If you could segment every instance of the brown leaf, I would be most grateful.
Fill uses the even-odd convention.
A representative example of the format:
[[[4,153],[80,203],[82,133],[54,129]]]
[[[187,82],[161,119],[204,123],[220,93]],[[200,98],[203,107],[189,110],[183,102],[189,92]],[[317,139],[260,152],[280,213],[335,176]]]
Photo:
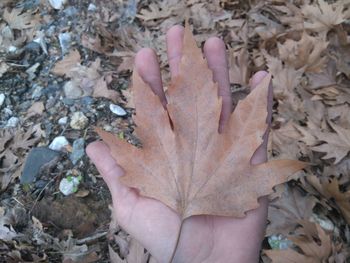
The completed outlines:
[[[32,15],[29,11],[25,12],[21,9],[17,9],[15,8],[10,11],[9,12],[6,8],[3,15],[4,20],[9,24],[9,26],[13,29],[19,29],[19,30],[32,28],[37,24],[38,24],[37,18]]]
[[[278,199],[272,202],[269,207],[268,219],[270,223],[267,229],[267,235],[275,234],[277,233],[287,235],[294,231],[298,224],[298,221],[303,220],[309,220],[312,214],[313,209],[317,202],[317,200],[314,196],[307,194],[302,194],[301,190],[296,187],[292,188],[286,186],[286,189],[283,193],[280,199]]]
[[[42,115],[43,112],[45,108],[43,102],[36,102],[28,109],[27,113],[27,117],[29,117],[37,115]]]
[[[291,236],[288,238],[296,245],[300,248],[303,254],[299,253],[292,249],[280,250],[264,250],[268,257],[272,259],[272,263],[297,263],[301,262],[305,263],[328,262],[327,260],[332,252],[331,238],[319,225],[306,221],[300,221],[301,227],[301,235]]]
[[[317,190],[320,193],[328,199],[332,198],[339,208],[346,221],[350,224],[350,190],[346,192],[341,192],[339,188],[339,184],[337,179],[328,180],[320,179],[314,176],[309,176],[308,180]]]
[[[306,72],[318,72],[322,71],[328,58],[323,54],[329,43],[321,38],[311,36],[305,32],[303,32],[301,39],[297,41],[291,39],[287,39],[283,44],[278,43],[278,49],[281,60],[288,64],[292,66],[297,70],[304,68]]]
[[[110,99],[115,102],[116,102],[119,97],[119,96],[118,92],[114,91],[115,90],[108,89],[106,79],[103,77],[99,78],[94,86],[93,91],[93,97],[103,97],[109,99]]]
[[[322,132],[318,130],[312,131],[319,141],[326,142],[322,144],[317,146],[313,146],[312,149],[314,151],[325,153],[327,154],[321,158],[324,159],[328,159],[335,158],[334,163],[337,164],[347,155],[350,150],[350,130],[342,127],[331,122],[329,122],[330,125],[336,133],[330,132]]]
[[[303,6],[302,11],[306,19],[304,23],[305,28],[317,32],[327,31],[331,29],[336,25],[343,23],[349,16],[349,12],[343,12],[345,7],[344,3],[341,1],[331,4],[330,4],[323,0],[317,0],[318,4],[311,5],[307,4]]]
[[[183,46],[183,54],[179,68],[179,75],[173,79],[167,91],[167,110],[163,107],[159,99],[134,70],[133,79],[134,100],[136,107],[136,132],[142,143],[142,149],[137,148],[111,134],[98,129],[98,133],[109,146],[113,156],[124,169],[127,175],[121,178],[123,184],[140,189],[140,194],[159,200],[180,214],[183,219],[193,215],[210,214],[227,216],[244,217],[246,211],[259,207],[257,200],[259,197],[273,192],[272,187],[287,180],[288,176],[303,168],[306,163],[290,160],[276,160],[256,165],[250,164],[250,159],[262,142],[262,137],[266,130],[267,104],[267,96],[271,75],[266,77],[244,100],[239,102],[224,131],[219,135],[218,126],[221,109],[221,99],[218,95],[218,86],[212,81],[212,74],[188,27],[185,31]]]
[[[56,63],[54,68],[52,70],[53,73],[61,76],[68,75],[71,70],[76,67],[80,65],[81,61],[81,58],[78,50],[73,50],[68,54],[60,61]]]

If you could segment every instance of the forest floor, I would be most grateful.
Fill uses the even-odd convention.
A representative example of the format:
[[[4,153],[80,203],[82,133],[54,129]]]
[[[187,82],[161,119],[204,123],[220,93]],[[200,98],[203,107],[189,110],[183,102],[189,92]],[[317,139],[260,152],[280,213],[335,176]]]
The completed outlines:
[[[295,159],[310,162],[311,166],[287,183],[276,187],[269,209],[269,221],[261,255],[261,262],[285,262],[286,257],[297,262],[349,262],[350,254],[350,99],[350,1],[298,0],[286,1],[276,0],[260,1],[226,0],[208,1],[198,0],[184,1],[166,0],[162,1],[110,0],[106,1],[58,0],[1,0],[0,5],[0,209],[0,262],[133,262],[137,254],[143,263],[151,261],[147,252],[118,227],[109,231],[111,198],[106,185],[84,151],[87,144],[98,139],[93,127],[100,127],[130,141],[134,140],[132,115],[134,111],[129,86],[134,56],[141,47],[153,47],[158,54],[164,83],[169,82],[169,69],[166,56],[165,33],[172,25],[181,24],[188,18],[198,44],[213,36],[223,38],[227,48],[231,88],[235,98],[243,98],[249,91],[249,79],[257,70],[267,70],[272,74],[274,91],[273,119],[269,142],[269,159]]]

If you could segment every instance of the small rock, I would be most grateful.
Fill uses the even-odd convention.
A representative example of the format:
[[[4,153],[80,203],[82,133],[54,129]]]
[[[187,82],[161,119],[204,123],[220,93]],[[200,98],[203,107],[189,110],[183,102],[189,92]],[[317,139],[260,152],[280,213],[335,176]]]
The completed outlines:
[[[1,108],[5,100],[5,94],[1,93],[3,94],[0,94],[0,108]]]
[[[73,17],[77,15],[79,11],[74,6],[71,6],[67,7],[64,11],[65,15],[68,17]]]
[[[88,7],[88,11],[93,12],[97,10],[96,4],[95,6],[93,3],[90,3]]]
[[[19,122],[19,118],[15,117],[11,117],[7,122],[5,127],[13,128],[17,127],[17,126]]]
[[[268,237],[268,242],[272,249],[280,250],[287,249],[293,245],[292,241],[286,238],[281,235],[273,235]]]
[[[59,36],[58,36],[61,48],[63,54],[66,54],[68,52],[71,45],[71,40],[72,42],[71,35],[71,34],[67,32],[63,33],[60,33]]]
[[[49,0],[50,5],[55,9],[58,10],[62,9],[64,5],[66,2],[66,0]]]
[[[85,128],[88,124],[89,121],[87,117],[81,112],[75,112],[72,116],[70,123],[71,128],[72,128],[76,130],[81,130]]]
[[[59,190],[65,195],[67,196],[76,192],[80,183],[81,179],[82,178],[70,176],[66,178],[64,178],[62,179],[59,186]]]
[[[80,139],[76,139],[73,143],[73,149],[71,154],[70,155],[70,159],[74,165],[85,155],[84,145],[85,147],[85,140],[82,138],[78,138]]]
[[[110,104],[110,106],[109,107],[112,112],[118,116],[123,116],[127,115],[127,113],[123,108],[119,106],[114,104]]]
[[[66,116],[64,117],[63,117],[58,120],[58,124],[60,125],[64,125],[63,126],[67,124],[68,120],[68,117]]]
[[[75,99],[80,98],[83,94],[82,90],[80,88],[75,81],[67,81],[64,86],[63,88],[65,96],[70,99]]]
[[[39,98],[43,95],[42,94],[43,87],[39,85],[35,85],[34,90],[31,97],[36,100],[37,99],[41,99]]]
[[[45,147],[37,147],[39,148],[34,148],[29,152],[24,165],[23,172],[20,179],[20,183],[23,184],[30,183],[34,182],[39,174],[41,169],[44,165],[51,164],[59,159],[60,153],[49,149]]]
[[[63,136],[59,136],[55,138],[54,138],[52,142],[50,143],[49,147],[51,150],[60,151],[64,150],[69,144],[68,140]]]
[[[17,47],[11,45],[10,47],[9,45],[8,52],[11,53],[15,53],[17,51]]]

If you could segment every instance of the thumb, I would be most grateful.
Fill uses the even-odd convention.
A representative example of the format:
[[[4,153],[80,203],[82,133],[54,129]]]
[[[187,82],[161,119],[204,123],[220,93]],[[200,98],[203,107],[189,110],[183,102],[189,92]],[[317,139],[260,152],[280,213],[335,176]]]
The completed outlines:
[[[108,187],[111,193],[113,200],[116,200],[126,195],[130,190],[129,188],[125,186],[120,183],[119,178],[125,173],[122,169],[113,158],[110,153],[109,148],[103,142],[97,141],[88,145],[86,149],[87,154],[95,165],[97,169],[102,176]]]

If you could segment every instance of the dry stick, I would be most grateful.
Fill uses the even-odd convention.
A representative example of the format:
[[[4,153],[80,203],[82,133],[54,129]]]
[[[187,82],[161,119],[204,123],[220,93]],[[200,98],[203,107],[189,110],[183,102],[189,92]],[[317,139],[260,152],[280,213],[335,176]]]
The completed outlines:
[[[182,219],[181,222],[179,230],[177,235],[176,242],[175,246],[170,259],[169,263],[172,263],[174,259],[176,251],[177,251],[178,246],[180,239],[181,234],[184,221],[184,219]]]

